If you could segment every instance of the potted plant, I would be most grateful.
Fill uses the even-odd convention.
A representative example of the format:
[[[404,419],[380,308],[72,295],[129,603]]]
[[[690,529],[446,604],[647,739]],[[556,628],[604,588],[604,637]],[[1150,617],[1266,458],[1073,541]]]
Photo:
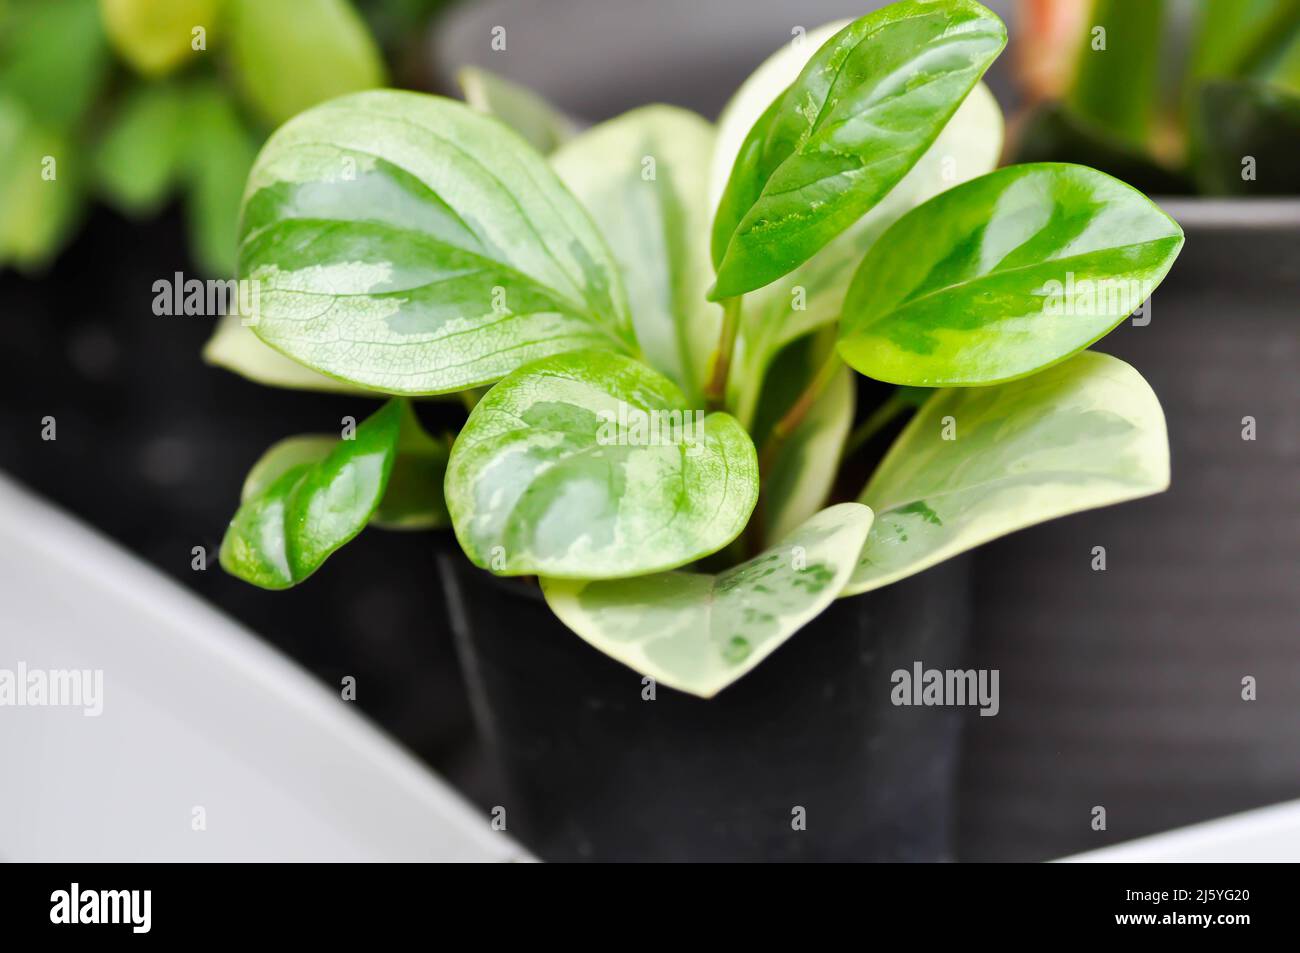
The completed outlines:
[[[497,119],[443,98],[378,90],[335,99],[291,119],[264,146],[245,187],[240,273],[260,288],[257,312],[245,315],[249,361],[274,351],[310,372],[389,399],[335,435],[279,443],[252,470],[221,550],[226,570],[266,589],[297,585],[369,523],[452,527],[467,560],[442,562],[468,674],[488,739],[505,761],[508,827],[544,857],[948,857],[957,709],[899,693],[899,670],[963,667],[964,587],[954,556],[1028,524],[1161,491],[1169,480],[1164,420],[1155,395],[1132,366],[1086,349],[1125,318],[1165,276],[1183,243],[1180,227],[1135,189],[1088,167],[1046,163],[992,170],[1000,149],[1001,114],[979,79],[1007,40],[1001,20],[972,0],[909,0],[812,33],[770,59],[739,91],[716,127],[676,107],[638,109],[567,140],[547,158]],[[427,435],[409,398],[458,392],[473,409],[454,441]],[[856,408],[855,372],[877,382]]]

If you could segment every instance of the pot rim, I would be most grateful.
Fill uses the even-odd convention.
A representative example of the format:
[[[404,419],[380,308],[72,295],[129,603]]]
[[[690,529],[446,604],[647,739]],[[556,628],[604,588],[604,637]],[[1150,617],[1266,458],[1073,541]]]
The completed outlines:
[[[1300,197],[1277,196],[1254,198],[1234,198],[1190,196],[1156,196],[1152,199],[1185,229],[1201,231],[1224,231],[1237,230],[1260,231],[1300,231]]]

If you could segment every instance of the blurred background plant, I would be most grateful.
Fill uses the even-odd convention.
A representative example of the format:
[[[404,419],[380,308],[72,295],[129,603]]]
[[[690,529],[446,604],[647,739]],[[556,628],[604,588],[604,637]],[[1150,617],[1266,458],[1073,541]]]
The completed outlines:
[[[1024,0],[1018,75],[1029,108],[1018,127],[1016,161],[1067,160],[1092,164],[1150,191],[1172,193],[1193,191],[1211,195],[1272,195],[1300,193],[1300,23],[1299,0]]]
[[[155,216],[175,197],[183,202],[191,256],[205,272],[233,275],[238,204],[247,172],[261,142],[275,126],[310,105],[350,91],[384,85],[417,85],[421,27],[447,0],[191,0],[0,0],[0,265],[40,273],[71,239],[91,202],[102,202],[134,220]]]

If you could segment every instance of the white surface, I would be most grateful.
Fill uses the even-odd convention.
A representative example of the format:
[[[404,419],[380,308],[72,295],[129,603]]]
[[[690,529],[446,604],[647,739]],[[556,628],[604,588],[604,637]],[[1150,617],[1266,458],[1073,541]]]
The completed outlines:
[[[1128,842],[1111,847],[1063,858],[1063,862],[1106,863],[1149,862],[1300,862],[1300,801],[1292,801]]]
[[[422,860],[499,861],[530,858],[507,835],[490,830],[489,820],[297,667],[174,583],[0,476],[0,669],[101,669],[104,682],[102,715],[88,718],[77,708],[0,706],[0,860]],[[1064,862],[1300,861],[1300,807],[1298,800],[1066,858]],[[207,830],[191,829],[194,807],[205,808]]]
[[[7,860],[423,860],[496,861],[525,858],[521,849],[446,785],[370,726],[339,697],[221,614],[118,548],[0,476],[0,669],[102,669],[103,715],[87,718],[79,708],[0,706],[0,858]],[[207,830],[191,829],[195,806],[205,809]]]

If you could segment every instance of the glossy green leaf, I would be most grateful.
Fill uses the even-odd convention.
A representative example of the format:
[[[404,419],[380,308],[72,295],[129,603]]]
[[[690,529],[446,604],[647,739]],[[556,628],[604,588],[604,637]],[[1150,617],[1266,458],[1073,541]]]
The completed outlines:
[[[740,151],[751,129],[771,104],[795,82],[813,55],[827,42],[852,22],[849,18],[830,22],[799,35],[784,43],[755,69],[734,92],[719,115],[716,132],[716,145],[710,163],[710,207],[715,212],[725,190]]]
[[[718,208],[713,228],[712,252],[718,275],[712,297],[719,300],[760,288],[797,267],[860,218],[906,175],[935,139],[1005,43],[1006,33],[1000,19],[972,0],[903,0],[853,22],[819,49],[787,91],[771,103],[745,139]]]
[[[533,91],[486,70],[475,67],[464,67],[456,75],[467,103],[476,110],[494,117],[515,131],[544,156],[552,153],[575,135],[577,128],[573,120],[561,112]]]
[[[272,445],[254,465],[246,476],[240,494],[241,504],[247,503],[262,495],[290,470],[298,470],[305,465],[314,465],[325,459],[341,442],[340,438],[327,434],[309,434],[285,438]]]
[[[403,409],[391,471],[381,500],[370,519],[370,524],[380,528],[398,530],[443,528],[451,525],[442,491],[450,445],[448,440],[434,438],[424,431],[408,402]],[[269,448],[249,472],[241,492],[241,502],[246,503],[262,495],[288,471],[321,462],[343,443],[340,438],[326,434],[288,437]]]
[[[69,134],[84,120],[102,90],[111,58],[95,0],[24,0],[0,9],[0,96],[12,97],[25,107],[33,121],[52,134]]]
[[[722,309],[704,298],[713,276],[707,248],[707,174],[715,134],[709,124],[692,112],[669,106],[650,106],[632,111],[583,133],[555,153],[551,163],[562,180],[591,213],[622,271],[637,338],[647,363],[673,380],[692,402],[698,402],[719,331]]]
[[[1067,103],[1075,113],[1120,141],[1136,147],[1144,146],[1150,137],[1158,90],[1161,39],[1165,26],[1165,0],[1094,0],[1076,62],[1075,75],[1067,96]]]
[[[946,389],[933,394],[904,429],[860,497],[877,516],[845,596],[879,588],[998,537],[1047,520],[1160,492],[1169,485],[1169,451],[1164,418],[1157,397],[1136,370],[1116,358],[1089,350],[1032,377],[992,387]]]
[[[385,84],[385,71],[381,55],[363,20],[346,0],[225,0],[228,36],[236,81],[253,110],[268,124],[277,125],[311,106],[344,94],[379,87]]]
[[[183,128],[187,118],[185,98],[181,90],[166,82],[137,87],[124,101],[95,153],[96,183],[101,194],[116,207],[131,215],[156,214],[181,174],[185,157]]]
[[[206,47],[212,40],[221,0],[99,0],[106,32],[118,54],[139,72],[148,76],[159,76],[179,67],[189,58],[206,55]],[[203,27],[203,50],[194,50],[196,27]]]
[[[222,541],[220,560],[224,570],[261,588],[282,589],[297,584],[314,572],[331,554],[358,534],[365,526],[382,500],[394,462],[403,412],[402,402],[393,400],[357,426],[353,439],[340,440],[322,457],[315,456],[325,448],[318,438],[278,444],[254,469],[246,486],[245,496]]]
[[[865,375],[888,382],[918,386],[979,385],[1014,379],[1038,371],[1090,345],[1140,306],[1164,277],[1184,242],[1180,227],[1141,193],[1107,175],[1085,167],[1062,164],[1033,164],[1008,167],[944,192],[905,215],[882,236],[859,267],[844,303],[839,349],[844,360]]]
[[[236,274],[240,205],[245,181],[256,154],[254,142],[227,93],[214,84],[205,84],[193,91],[187,99],[185,121],[188,192],[186,199],[186,213],[191,253],[206,273],[228,279]]]
[[[977,85],[930,148],[900,182],[861,219],[797,269],[774,282],[745,296],[740,323],[739,371],[729,377],[729,404],[743,423],[750,423],[756,398],[767,380],[767,369],[776,353],[791,341],[839,318],[847,289],[859,262],[888,226],[918,204],[947,189],[995,169],[1002,149],[1003,121],[997,102],[983,83]]]
[[[552,610],[568,627],[593,646],[661,684],[708,699],[747,673],[829,605],[847,580],[871,525],[872,513],[866,506],[845,502],[814,515],[771,550],[718,575],[673,571],[625,580],[597,581],[542,579],[543,591]]]
[[[738,337],[738,369],[728,379],[727,405],[744,425],[752,425],[759,395],[766,390],[770,363],[787,344],[821,326],[837,320],[854,269],[882,231],[905,212],[936,193],[994,169],[1003,148],[1003,118],[997,102],[984,84],[979,82],[938,137],[907,175],[866,215],[801,266],[776,281],[745,296]],[[773,53],[737,90],[720,115],[710,174],[710,208],[715,208],[724,191],[739,148],[767,105],[795,81],[813,53],[851,21],[841,20],[817,28]]]
[[[731,416],[693,408],[670,380],[632,359],[608,352],[588,351],[550,357],[521,368],[493,387],[475,407],[453,448],[445,486],[448,506],[461,547],[475,564],[504,575],[539,574],[568,578],[617,578],[676,568],[723,548],[742,531],[754,507],[758,490],[757,458],[751,439]]]
[[[316,107],[283,126],[265,146],[250,176],[245,199],[240,254],[241,275],[260,281],[261,318],[256,327],[259,338],[308,367],[374,390],[406,395],[451,392],[484,385],[541,356],[584,348],[632,349],[630,323],[616,265],[588,215],[538,154],[503,125],[455,101],[415,93],[378,91],[355,94]]]

